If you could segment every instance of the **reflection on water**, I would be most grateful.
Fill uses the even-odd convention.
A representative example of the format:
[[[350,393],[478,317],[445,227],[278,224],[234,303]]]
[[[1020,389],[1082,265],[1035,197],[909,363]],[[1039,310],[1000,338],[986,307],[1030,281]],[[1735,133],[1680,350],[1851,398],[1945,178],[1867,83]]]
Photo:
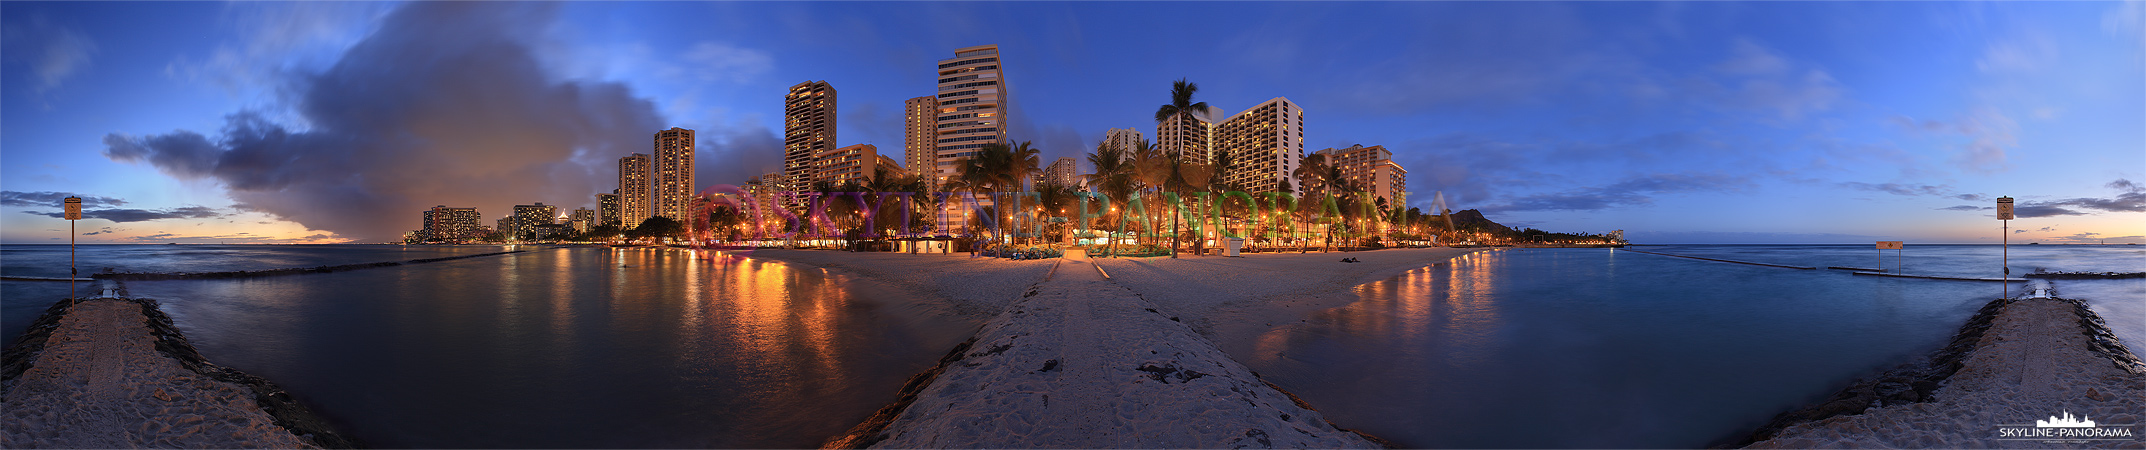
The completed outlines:
[[[1979,285],[1845,276],[1817,277],[1812,272],[1623,254],[1601,249],[1529,249],[1480,252],[1359,288],[1360,301],[1318,314],[1304,323],[1277,328],[1260,337],[1247,365],[1320,407],[1336,423],[1388,438],[1405,447],[1701,447],[1832,391],[1840,383],[1936,347],[1969,315],[1990,298]]]
[[[973,331],[974,324],[952,321],[915,298],[775,262],[723,256],[704,260],[687,251],[647,249],[563,249],[399,268],[249,280],[136,282],[130,285],[135,295],[161,299],[188,336],[210,359],[278,381],[376,447],[810,447],[856,423],[890,400],[902,381]]]

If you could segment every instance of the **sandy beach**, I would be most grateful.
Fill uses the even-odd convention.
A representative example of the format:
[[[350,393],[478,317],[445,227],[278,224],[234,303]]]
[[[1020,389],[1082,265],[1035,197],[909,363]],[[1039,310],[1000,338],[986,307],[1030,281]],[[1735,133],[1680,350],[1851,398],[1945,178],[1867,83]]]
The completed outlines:
[[[1356,301],[1351,287],[1438,263],[1470,251],[1457,249],[1397,249],[1367,252],[1247,255],[1241,258],[1214,257],[1091,259],[1076,251],[1061,260],[1017,261],[969,256],[761,250],[747,256],[817,266],[940,295],[966,313],[989,317],[976,339],[904,391],[905,400],[829,444],[836,447],[913,448],[1081,447],[1096,448],[1376,448],[1383,444],[1330,424],[1313,408],[1251,373],[1215,342],[1245,342],[1278,323],[1300,321],[1306,314]]]
[[[1751,444],[1750,448],[2138,448],[2140,412],[2146,410],[2146,366],[2117,343],[2093,312],[2077,301],[2044,298],[2006,301],[1984,329],[1972,321],[1961,333],[1981,332],[1970,351],[1954,367],[1958,367],[1926,398],[1915,398],[1913,386],[1875,386],[1883,398],[1871,401],[1875,406],[1856,414],[1841,415],[1786,427],[1771,439]],[[2037,421],[2053,419],[2068,413],[2104,426],[2125,426],[2131,435],[2116,440],[2010,439],[1999,429],[2007,424],[2034,431]]]
[[[205,448],[317,448],[280,425],[256,403],[255,392],[247,386],[216,380],[189,369],[181,362],[160,353],[142,304],[118,299],[86,299],[59,320],[26,372],[16,378],[4,397],[5,413],[0,415],[0,448],[128,448],[151,447]]]

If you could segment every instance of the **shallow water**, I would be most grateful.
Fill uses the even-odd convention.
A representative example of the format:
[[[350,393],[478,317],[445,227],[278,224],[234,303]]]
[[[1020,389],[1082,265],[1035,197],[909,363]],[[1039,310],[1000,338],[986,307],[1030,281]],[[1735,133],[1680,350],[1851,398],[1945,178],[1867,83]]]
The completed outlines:
[[[682,250],[542,249],[529,253],[336,273],[254,279],[128,282],[133,296],[157,299],[206,358],[277,382],[372,446],[424,448],[813,447],[888,403],[906,377],[929,367],[943,352],[974,332],[975,323],[955,321],[925,302],[851,279],[770,261],[732,258],[701,260]]]
[[[1389,439],[1405,447],[1522,448],[1545,447],[1625,448],[1702,447],[1760,425],[1774,415],[1828,395],[1856,378],[1907,361],[1938,347],[1978,308],[2000,295],[2000,283],[1899,279],[1710,262],[1602,249],[1527,249],[1485,251],[1359,288],[1360,301],[1263,334],[1249,355],[1236,355],[1248,366],[1319,407],[1332,421]],[[1787,264],[1848,266],[1852,247],[1694,246],[1646,248],[1650,251]],[[2130,346],[2137,348],[2138,309],[2146,283],[2058,281],[2061,294],[2089,298],[2111,323],[2128,320]],[[2138,270],[2135,253],[2080,254],[2076,251],[2024,257],[2055,270]],[[1923,262],[1910,252],[1908,273],[1967,274],[1970,265],[1983,251],[1964,247],[1949,255],[1931,248]],[[2014,247],[2013,266],[2021,267],[2022,253]]]

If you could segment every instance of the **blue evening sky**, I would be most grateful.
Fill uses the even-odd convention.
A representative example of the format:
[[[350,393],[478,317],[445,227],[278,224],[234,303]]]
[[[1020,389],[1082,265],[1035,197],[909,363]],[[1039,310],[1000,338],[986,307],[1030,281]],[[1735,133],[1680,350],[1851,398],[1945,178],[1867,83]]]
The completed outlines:
[[[616,188],[615,158],[649,149],[654,131],[675,126],[699,131],[699,185],[733,184],[779,168],[782,96],[791,84],[825,79],[838,89],[840,145],[867,143],[899,156],[903,100],[934,93],[933,64],[964,45],[999,44],[1013,100],[1012,137],[1040,145],[1046,161],[1088,153],[1108,128],[1134,127],[1153,137],[1153,112],[1179,77],[1200,84],[1198,97],[1226,116],[1279,96],[1306,109],[1307,148],[1385,145],[1407,169],[1413,207],[1442,192],[1455,209],[1479,209],[1503,224],[1569,232],[1624,230],[1637,242],[1862,243],[1880,239],[1919,242],[1995,242],[2001,234],[1991,208],[1999,195],[2020,199],[2014,242],[2146,242],[2146,7],[2127,2],[1515,2],[635,3],[5,2],[0,107],[0,243],[65,242],[67,223],[51,216],[66,193],[88,197],[95,218],[78,223],[89,242],[380,242],[419,226],[420,211],[437,204],[478,207],[488,222],[527,202],[594,207],[594,194]]]

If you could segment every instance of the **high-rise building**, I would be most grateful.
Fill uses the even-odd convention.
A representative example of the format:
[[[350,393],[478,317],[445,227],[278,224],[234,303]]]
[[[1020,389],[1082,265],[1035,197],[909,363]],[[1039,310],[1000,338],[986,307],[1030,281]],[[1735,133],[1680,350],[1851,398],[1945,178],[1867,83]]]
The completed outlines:
[[[633,228],[652,215],[650,175],[650,157],[645,154],[635,153],[620,159],[619,168],[620,189],[619,193],[621,228]]]
[[[1137,145],[1145,138],[1140,132],[1131,128],[1112,128],[1107,131],[1103,143],[1122,149],[1123,153],[1123,159],[1128,160],[1133,159],[1133,153],[1137,151]]]
[[[1385,199],[1389,207],[1399,207],[1406,204],[1405,179],[1406,171],[1393,161],[1391,152],[1381,146],[1367,147],[1357,145],[1344,149],[1325,149],[1313,153],[1325,156],[1328,163],[1339,169],[1344,180],[1357,189],[1372,193],[1375,197]]]
[[[1071,157],[1061,157],[1042,170],[1040,174],[1040,184],[1044,184],[1073,187],[1078,186],[1077,169],[1078,163],[1076,159]]]
[[[931,176],[936,169],[938,99],[934,96],[924,96],[909,99],[905,103],[905,149],[906,167],[917,174]],[[934,176],[929,179],[928,187],[935,190],[941,180]]]
[[[481,224],[481,216],[475,208],[453,208],[440,205],[423,212],[423,223],[419,239],[427,241],[436,241],[451,242],[473,240],[483,238],[487,231]]]
[[[621,223],[620,218],[619,190],[615,190],[611,193],[606,194],[602,193],[597,194],[598,202],[598,216],[595,225],[602,226],[617,226]]]
[[[1234,167],[1223,174],[1224,180],[1248,192],[1299,191],[1294,174],[1304,155],[1303,144],[1303,110],[1285,97],[1277,97],[1232,116],[1214,127],[1212,142],[1216,151],[1228,152],[1234,160]]]
[[[1205,164],[1213,162],[1215,123],[1211,115],[1211,110],[1173,116],[1158,123],[1154,145],[1159,150],[1171,155],[1184,155],[1188,161]],[[1139,136],[1134,132],[1135,139]]]
[[[596,212],[587,208],[577,208],[569,214],[569,226],[577,232],[585,233],[597,223]]]
[[[835,149],[837,140],[837,92],[830,84],[824,81],[809,81],[792,86],[785,98],[785,142],[783,172],[785,180],[792,184],[785,185],[786,189],[803,190],[816,180],[815,160],[818,155]],[[794,208],[802,205],[790,205]]]
[[[512,224],[512,235],[522,237],[531,236],[536,230],[538,226],[557,224],[557,205],[546,205],[540,202],[531,205],[515,205]],[[503,221],[502,226],[508,225]]]
[[[937,64],[937,105],[935,151],[933,176],[938,184],[955,175],[960,160],[971,156],[986,144],[1006,142],[1006,116],[1007,92],[997,45],[983,45],[956,49],[954,58],[942,60]],[[915,167],[915,171],[922,172],[924,167]]]
[[[652,216],[660,216],[683,222],[689,217],[695,184],[694,155],[694,131],[675,127],[654,134],[654,152],[650,177]]]
[[[839,185],[852,181],[862,183],[875,179],[877,170],[882,167],[898,172],[902,169],[897,165],[891,165],[892,160],[878,154],[876,147],[870,144],[855,144],[820,153],[815,159],[815,181]]]

